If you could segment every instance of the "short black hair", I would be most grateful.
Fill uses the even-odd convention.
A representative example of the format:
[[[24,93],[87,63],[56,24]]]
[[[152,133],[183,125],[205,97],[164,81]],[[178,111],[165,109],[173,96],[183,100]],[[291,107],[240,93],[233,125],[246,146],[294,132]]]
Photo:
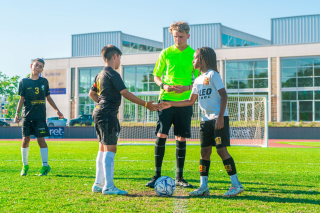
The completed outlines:
[[[199,51],[199,55],[200,63],[203,59],[208,69],[211,69],[219,73],[219,71],[217,69],[217,65],[216,54],[214,50],[212,48],[208,47],[204,47],[200,48],[196,51]]]
[[[109,45],[105,46],[101,51],[101,54],[103,58],[103,59],[105,62],[110,60],[114,55],[115,54],[117,54],[117,56],[122,55],[122,53],[120,49],[113,45]]]
[[[32,61],[32,63],[33,63],[37,61],[42,63],[44,67],[45,63],[44,60],[40,58],[37,58]]]

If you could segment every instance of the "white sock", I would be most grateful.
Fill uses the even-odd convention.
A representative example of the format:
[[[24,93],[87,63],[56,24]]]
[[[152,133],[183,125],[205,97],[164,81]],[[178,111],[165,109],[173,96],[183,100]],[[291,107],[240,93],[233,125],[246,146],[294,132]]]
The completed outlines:
[[[42,166],[48,166],[48,147],[44,148],[40,148],[41,157],[42,161]]]
[[[21,148],[22,159],[23,165],[28,165],[28,161],[29,147],[25,148]]]
[[[231,184],[240,185],[240,183],[238,179],[237,174],[233,174],[235,175],[230,176],[231,182]]]
[[[103,153],[104,161],[103,160],[104,173],[106,178],[105,181],[105,187],[107,187],[107,188],[113,185],[114,185],[113,180],[114,167],[112,165],[114,161],[115,155],[115,153],[107,151]]]
[[[98,154],[96,160],[96,171],[95,184],[99,184],[103,182],[104,175],[103,162],[103,153],[102,151],[98,151]]]
[[[208,185],[208,176],[200,176],[200,186],[202,186],[207,187]]]

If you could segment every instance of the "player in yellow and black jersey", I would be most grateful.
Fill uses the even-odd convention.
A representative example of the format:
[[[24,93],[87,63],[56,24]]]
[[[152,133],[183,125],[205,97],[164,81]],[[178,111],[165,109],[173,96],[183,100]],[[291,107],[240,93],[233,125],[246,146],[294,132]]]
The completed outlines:
[[[44,60],[39,58],[34,60],[30,67],[31,69],[31,73],[30,77],[22,79],[19,84],[19,92],[20,98],[17,109],[15,117],[15,122],[18,123],[19,121],[19,113],[23,104],[24,106],[22,112],[22,135],[23,137],[21,149],[22,156],[23,166],[21,173],[22,177],[26,175],[29,168],[28,161],[29,145],[30,139],[30,135],[34,135],[37,139],[40,149],[42,161],[42,168],[40,172],[40,176],[46,175],[51,169],[48,163],[48,148],[46,143],[43,137],[50,136],[46,122],[46,99],[58,114],[59,118],[63,118],[63,114],[59,110],[50,96],[49,84],[47,79],[39,76],[39,75],[43,70],[45,64]]]

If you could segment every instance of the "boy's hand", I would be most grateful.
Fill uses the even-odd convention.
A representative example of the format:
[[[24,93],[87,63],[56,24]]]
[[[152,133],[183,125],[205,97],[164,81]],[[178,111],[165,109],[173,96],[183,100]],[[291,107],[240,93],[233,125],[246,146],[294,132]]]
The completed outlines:
[[[171,107],[171,103],[169,102],[164,101],[160,103],[160,106],[159,111],[162,111],[163,110]]]
[[[215,127],[216,130],[219,130],[223,128],[224,126],[224,118],[219,116],[217,119]]]
[[[157,111],[159,107],[159,104],[153,104],[154,101],[150,101],[146,103],[148,104],[147,105],[146,108],[151,111]]]
[[[14,123],[15,121],[15,123],[19,123],[20,122],[19,115],[20,114],[16,114],[15,117]]]
[[[170,86],[165,84],[163,88],[165,91],[170,92],[175,91],[175,90],[174,86]]]
[[[173,90],[177,93],[182,93],[188,90],[189,88],[189,86],[187,86],[175,85],[174,87],[173,85]]]
[[[64,117],[62,113],[61,113],[58,109],[57,114],[59,117],[59,119],[63,119]]]

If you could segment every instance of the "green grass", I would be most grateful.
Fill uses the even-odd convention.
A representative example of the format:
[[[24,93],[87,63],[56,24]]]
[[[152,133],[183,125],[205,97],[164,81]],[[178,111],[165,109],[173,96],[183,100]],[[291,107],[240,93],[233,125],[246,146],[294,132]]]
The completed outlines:
[[[320,147],[320,142],[283,142],[279,141],[281,142],[275,142],[278,143],[292,145],[304,146],[313,147]]]
[[[190,198],[187,193],[194,189],[177,189],[173,197],[158,197],[153,189],[146,188],[144,184],[154,175],[154,146],[118,146],[118,152],[115,159],[115,184],[120,188],[129,192],[129,196],[107,196],[92,193],[91,189],[95,176],[95,160],[98,148],[98,142],[80,141],[62,142],[52,141],[48,142],[49,150],[49,163],[52,169],[48,176],[42,177],[34,176],[40,171],[41,165],[39,148],[35,141],[30,143],[29,161],[30,169],[27,177],[20,177],[21,164],[20,142],[0,141],[0,212],[122,212],[210,212],[238,212],[242,211],[259,212],[319,212],[320,188],[319,172],[320,168],[320,160],[319,149],[309,148],[266,148],[244,147],[230,147],[228,150],[235,160],[239,177],[245,189],[244,194],[234,198],[223,198],[222,196],[231,184],[220,159],[214,150],[212,157],[209,178],[210,197]],[[188,146],[185,167],[185,179],[198,188],[199,180],[198,166],[200,151],[200,146]],[[163,175],[175,177],[175,146],[167,146],[163,167]]]

